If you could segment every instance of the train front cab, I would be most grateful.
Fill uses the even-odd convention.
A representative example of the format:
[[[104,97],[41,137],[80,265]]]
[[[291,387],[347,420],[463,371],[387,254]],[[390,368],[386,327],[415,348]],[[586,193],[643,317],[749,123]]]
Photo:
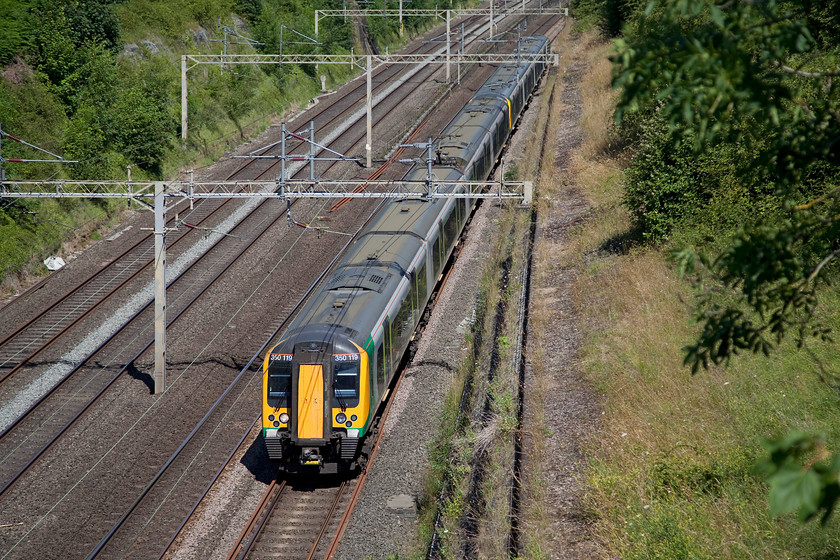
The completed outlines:
[[[341,472],[353,469],[358,457],[359,444],[367,428],[370,406],[370,390],[366,373],[368,369],[368,355],[363,349],[347,339],[331,342],[328,336],[306,341],[298,337],[296,342],[282,341],[267,354],[263,367],[263,434],[269,458],[279,461],[285,472]]]

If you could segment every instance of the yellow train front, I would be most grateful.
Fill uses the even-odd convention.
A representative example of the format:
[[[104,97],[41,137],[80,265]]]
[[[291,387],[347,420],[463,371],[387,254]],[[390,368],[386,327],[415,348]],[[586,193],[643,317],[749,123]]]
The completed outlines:
[[[366,432],[370,418],[370,389],[368,381],[368,355],[362,348],[346,337],[336,336],[335,326],[315,325],[304,329],[281,341],[267,354],[263,366],[263,433],[269,458],[280,461],[282,470],[289,472],[338,472],[352,470],[358,463],[359,444]]]

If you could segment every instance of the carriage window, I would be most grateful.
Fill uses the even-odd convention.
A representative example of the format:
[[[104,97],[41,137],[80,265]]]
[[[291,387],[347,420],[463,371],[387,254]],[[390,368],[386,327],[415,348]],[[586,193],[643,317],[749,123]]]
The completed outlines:
[[[434,243],[432,252],[433,270],[433,274],[436,280],[442,268],[443,259],[443,255],[442,242],[443,237],[441,233],[436,239]]]
[[[426,263],[424,262],[417,270],[416,274],[414,276],[415,284],[416,306],[419,310],[425,305],[428,287],[426,275]]]
[[[268,395],[269,399],[277,399],[277,401],[273,401],[269,404],[276,407],[288,407],[291,395],[292,355],[288,354],[272,354],[269,359],[268,374]]]
[[[354,398],[358,396],[359,392],[360,356],[357,354],[338,354],[334,356],[334,363],[335,381],[334,388],[336,397],[345,398]]]

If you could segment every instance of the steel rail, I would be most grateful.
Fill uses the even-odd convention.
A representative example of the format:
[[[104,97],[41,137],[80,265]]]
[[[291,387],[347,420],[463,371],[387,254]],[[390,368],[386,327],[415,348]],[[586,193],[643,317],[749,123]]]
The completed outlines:
[[[272,524],[273,515],[280,500],[282,490],[275,490],[276,479],[267,491],[263,499],[255,510],[239,539],[227,556],[227,560],[244,560],[254,554],[258,554],[258,542]],[[342,480],[335,492],[330,504],[326,507],[305,560],[312,560],[322,539],[334,517],[335,512],[342,499],[346,488],[348,484],[347,480]],[[271,498],[265,498],[271,493]]]
[[[317,549],[319,543],[333,518],[335,511],[339,504],[348,483],[344,479],[337,490],[336,495],[331,505],[326,514],[306,560],[312,560]]]
[[[257,537],[258,530],[263,526],[265,519],[273,509],[287,485],[287,481],[278,482],[275,478],[269,486],[243,529],[234,545],[225,560],[232,560],[239,557],[242,551],[250,550],[254,541]],[[245,538],[246,536],[251,536],[246,542]]]
[[[204,490],[197,499],[189,512],[182,521],[165,546],[158,555],[157,560],[161,560],[168,552],[180,533],[191,519],[201,502],[216,483],[224,471],[232,462],[237,452],[241,447],[247,438],[251,430],[256,426],[261,416],[257,416],[247,430],[245,430],[237,445],[233,447],[224,463],[217,471],[212,479],[206,486]],[[269,488],[272,487],[275,481],[273,481]],[[263,500],[267,497],[264,495]]]

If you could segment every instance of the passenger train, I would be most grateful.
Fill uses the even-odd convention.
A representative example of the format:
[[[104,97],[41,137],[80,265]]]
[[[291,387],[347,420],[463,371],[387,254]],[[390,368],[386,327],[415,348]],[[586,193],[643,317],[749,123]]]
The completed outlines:
[[[359,464],[361,444],[370,430],[374,415],[387,390],[473,206],[474,199],[454,198],[425,199],[419,197],[390,200],[364,230],[286,330],[282,338],[266,355],[263,366],[262,431],[268,454],[287,472],[338,472],[351,470]],[[439,180],[485,180],[547,64],[543,61],[501,65],[441,134],[435,146],[434,176]],[[549,44],[545,36],[522,38],[515,53],[548,54]],[[426,168],[411,171],[408,180],[426,180]]]

